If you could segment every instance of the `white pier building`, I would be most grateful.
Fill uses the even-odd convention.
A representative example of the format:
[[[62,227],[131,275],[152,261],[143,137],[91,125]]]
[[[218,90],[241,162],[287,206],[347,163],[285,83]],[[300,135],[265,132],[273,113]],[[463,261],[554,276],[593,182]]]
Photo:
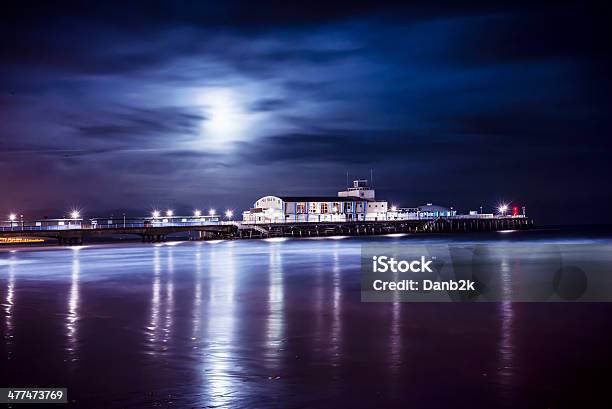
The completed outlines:
[[[387,220],[388,214],[387,210],[388,204],[386,200],[376,200],[375,195],[375,190],[368,185],[368,181],[363,179],[353,181],[353,186],[339,192],[337,196],[265,196],[256,201],[252,209],[243,212],[243,223],[288,223],[311,222],[337,222],[360,221],[380,221]]]

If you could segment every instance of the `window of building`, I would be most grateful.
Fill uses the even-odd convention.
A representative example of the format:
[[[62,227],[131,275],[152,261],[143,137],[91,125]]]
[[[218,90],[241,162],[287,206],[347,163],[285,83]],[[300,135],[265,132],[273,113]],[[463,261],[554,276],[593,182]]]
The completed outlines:
[[[310,202],[309,211],[311,213],[317,213],[317,203],[315,202]]]
[[[296,204],[296,213],[306,213],[306,204],[305,202],[301,202]]]
[[[323,202],[322,204],[321,202],[321,213],[324,214],[329,213],[329,206],[327,202]]]

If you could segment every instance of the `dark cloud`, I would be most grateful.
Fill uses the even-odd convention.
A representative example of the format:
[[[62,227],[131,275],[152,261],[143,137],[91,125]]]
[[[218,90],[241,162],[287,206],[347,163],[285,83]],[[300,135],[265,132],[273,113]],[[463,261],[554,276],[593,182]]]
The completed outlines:
[[[262,99],[255,102],[250,106],[250,110],[257,112],[261,112],[281,110],[288,107],[290,104],[288,100],[269,98],[271,99]]]
[[[76,126],[75,129],[81,136],[99,138],[110,141],[118,139],[124,142],[128,139],[135,139],[150,138],[161,135],[165,137],[172,135],[187,135],[195,133],[205,119],[204,115],[192,108],[165,107],[149,108],[125,107],[118,111],[106,113],[103,117],[87,118],[90,123]]]

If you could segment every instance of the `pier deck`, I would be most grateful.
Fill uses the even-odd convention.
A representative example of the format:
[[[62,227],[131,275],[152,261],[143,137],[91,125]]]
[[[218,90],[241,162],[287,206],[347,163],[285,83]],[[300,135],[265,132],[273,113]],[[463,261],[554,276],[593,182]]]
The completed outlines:
[[[533,220],[525,217],[461,218],[448,217],[433,219],[339,222],[315,222],[252,224],[237,222],[218,222],[217,224],[187,225],[180,224],[153,226],[134,224],[123,226],[103,227],[89,225],[71,226],[63,229],[26,226],[4,227],[0,228],[0,237],[45,238],[57,239],[59,245],[74,245],[81,244],[89,238],[104,237],[111,237],[119,235],[135,235],[140,237],[143,242],[165,241],[172,234],[189,233],[190,239],[239,239],[281,237],[320,237],[341,235],[346,236],[357,236],[402,233],[433,233],[468,232],[530,229],[533,225]]]

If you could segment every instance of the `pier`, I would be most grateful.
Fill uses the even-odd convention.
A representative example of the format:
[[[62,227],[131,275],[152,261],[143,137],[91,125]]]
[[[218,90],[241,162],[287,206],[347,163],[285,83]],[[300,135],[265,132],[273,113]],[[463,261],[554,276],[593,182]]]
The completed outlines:
[[[104,225],[82,222],[60,226],[40,226],[23,224],[0,227],[0,238],[32,238],[55,239],[59,245],[81,245],[89,239],[104,238],[111,240],[120,235],[128,235],[137,236],[143,242],[162,242],[167,240],[169,236],[181,234],[191,240],[224,239],[255,239],[279,237],[299,238],[337,236],[363,236],[402,233],[420,234],[433,233],[454,233],[511,230],[524,230],[533,227],[533,220],[526,217],[500,216],[491,218],[446,217],[442,218],[411,220],[361,221],[345,222],[313,222],[253,224],[235,221],[208,221],[200,223],[189,222],[183,223],[161,223],[153,225],[145,221],[126,224]]]
[[[497,231],[510,230],[525,230],[533,227],[533,220],[525,217],[505,217],[481,218],[448,217],[444,218],[412,220],[400,220],[349,222],[329,222],[251,224],[241,224],[240,228],[235,233],[238,238],[292,237],[297,238],[335,236],[356,236],[379,235],[399,233],[451,233]]]

